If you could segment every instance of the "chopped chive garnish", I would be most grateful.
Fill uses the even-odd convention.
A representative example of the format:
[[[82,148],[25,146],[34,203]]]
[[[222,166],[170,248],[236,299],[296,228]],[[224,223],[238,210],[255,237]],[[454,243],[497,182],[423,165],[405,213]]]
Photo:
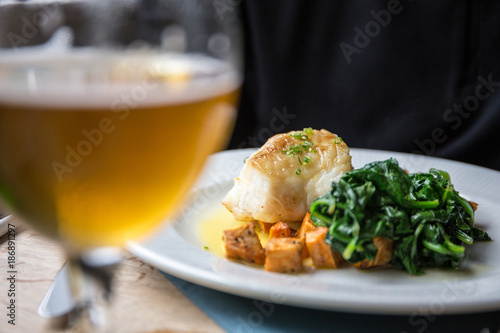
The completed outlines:
[[[340,137],[337,137],[334,141],[335,144],[341,144],[343,141],[344,140]]]
[[[312,148],[314,143],[308,139],[314,134],[313,129],[309,127],[310,128],[304,128],[303,131],[298,131],[287,135],[304,142],[297,144],[292,144],[281,150],[281,153],[292,156],[297,156],[298,161],[300,165],[307,164],[311,162],[311,156],[306,156],[301,159],[301,157],[296,155],[300,155],[303,153],[308,152],[317,153],[317,150]],[[301,170],[296,168],[295,172],[297,175],[301,175]]]

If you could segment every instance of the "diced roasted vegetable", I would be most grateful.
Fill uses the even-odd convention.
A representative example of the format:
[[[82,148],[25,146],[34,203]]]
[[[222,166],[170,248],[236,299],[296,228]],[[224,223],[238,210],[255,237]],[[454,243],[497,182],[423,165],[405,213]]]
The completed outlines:
[[[297,273],[302,271],[302,260],[301,255],[303,247],[303,242],[297,238],[286,238],[273,238],[267,243],[265,251],[265,270],[270,271],[284,273]]]
[[[307,213],[303,220],[301,225],[297,232],[297,237],[302,239],[305,235],[308,230],[316,228],[316,225],[311,221],[310,217],[310,213]]]
[[[308,230],[311,230],[316,228],[316,227],[310,218],[310,213],[308,212],[304,218],[301,225],[297,231],[297,237],[301,239],[301,240],[305,245],[305,235]],[[307,246],[303,247],[302,255],[302,259],[305,260],[309,255],[308,251]]]
[[[354,265],[360,269],[366,269],[378,267],[382,267],[390,265],[394,248],[394,241],[386,238],[378,237],[373,237],[373,243],[377,249],[377,251],[375,259],[371,260],[364,259],[364,260]]]
[[[225,244],[225,249],[226,257],[232,259],[241,259],[247,262],[262,265],[265,261],[264,249],[263,249],[258,236],[255,231],[255,227],[254,223],[249,223],[244,226],[234,229],[224,231],[223,239]]]
[[[269,233],[269,232],[271,228],[274,224],[272,223],[270,223],[259,221],[258,222],[261,228],[264,233]]]
[[[310,229],[306,232],[305,237],[305,242],[309,255],[312,259],[314,266],[318,268],[338,268],[343,261],[344,261],[340,253],[332,251],[331,247],[326,243],[325,238],[328,231],[327,227],[317,227],[319,228]]]
[[[269,239],[286,237],[291,237],[291,230],[288,224],[287,224],[283,222],[278,222],[272,226],[269,232]]]

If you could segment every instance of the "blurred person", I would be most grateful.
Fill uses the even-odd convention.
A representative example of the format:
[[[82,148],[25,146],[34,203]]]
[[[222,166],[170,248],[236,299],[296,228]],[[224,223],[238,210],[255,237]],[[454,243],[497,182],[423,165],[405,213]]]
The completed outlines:
[[[496,145],[500,138],[500,2],[484,0],[444,0],[435,2],[406,0],[334,1],[267,0],[263,1],[244,1],[240,3],[246,36],[246,71],[238,122],[229,148],[259,147],[273,134],[310,127],[327,129],[341,136],[350,147],[408,152],[457,160],[500,170],[500,154]]]
[[[246,37],[245,77],[237,125],[229,148],[259,147],[273,134],[310,127],[327,129],[341,136],[350,147],[399,151],[448,158],[500,170],[500,157],[496,144],[500,139],[500,11],[500,2],[491,0],[443,0],[435,2],[410,0],[306,1],[215,0],[204,5],[218,7],[220,19],[224,19],[227,10],[240,10]],[[0,47],[19,47],[50,42],[51,35],[61,27],[72,33],[71,43],[82,46],[91,43],[85,33],[92,21],[80,7],[79,1],[0,1],[0,20],[8,22],[6,31],[0,32]],[[138,37],[148,43],[162,37],[153,28],[169,18],[171,9],[155,10],[156,0],[136,0],[135,4],[142,7],[133,18],[143,26],[139,36],[129,33],[134,28],[126,25],[114,27],[125,45]],[[133,15],[127,11],[113,15]]]

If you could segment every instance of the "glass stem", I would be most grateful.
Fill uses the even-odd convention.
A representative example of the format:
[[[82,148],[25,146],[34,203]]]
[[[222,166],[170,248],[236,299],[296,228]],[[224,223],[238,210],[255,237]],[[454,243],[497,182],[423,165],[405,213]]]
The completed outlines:
[[[75,307],[66,317],[65,329],[80,332],[113,332],[112,328],[113,324],[109,317],[108,307],[112,294],[112,289],[113,275],[122,257],[120,251],[116,249],[105,248],[103,249],[97,249],[87,252],[80,256],[70,256],[68,262],[68,271],[73,295],[75,303]]]

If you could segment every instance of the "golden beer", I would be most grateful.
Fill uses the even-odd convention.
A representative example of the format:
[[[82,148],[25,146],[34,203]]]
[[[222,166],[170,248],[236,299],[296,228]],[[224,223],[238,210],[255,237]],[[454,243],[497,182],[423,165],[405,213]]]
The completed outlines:
[[[0,63],[0,195],[7,206],[39,230],[50,236],[64,241],[69,249],[78,250],[100,246],[118,246],[130,239],[135,239],[145,234],[177,208],[182,197],[193,183],[208,154],[221,147],[232,126],[240,78],[230,68],[211,59],[134,54],[129,57],[87,53],[82,56],[78,54],[47,57],[37,61],[37,66],[23,64],[29,62],[21,56]]]

